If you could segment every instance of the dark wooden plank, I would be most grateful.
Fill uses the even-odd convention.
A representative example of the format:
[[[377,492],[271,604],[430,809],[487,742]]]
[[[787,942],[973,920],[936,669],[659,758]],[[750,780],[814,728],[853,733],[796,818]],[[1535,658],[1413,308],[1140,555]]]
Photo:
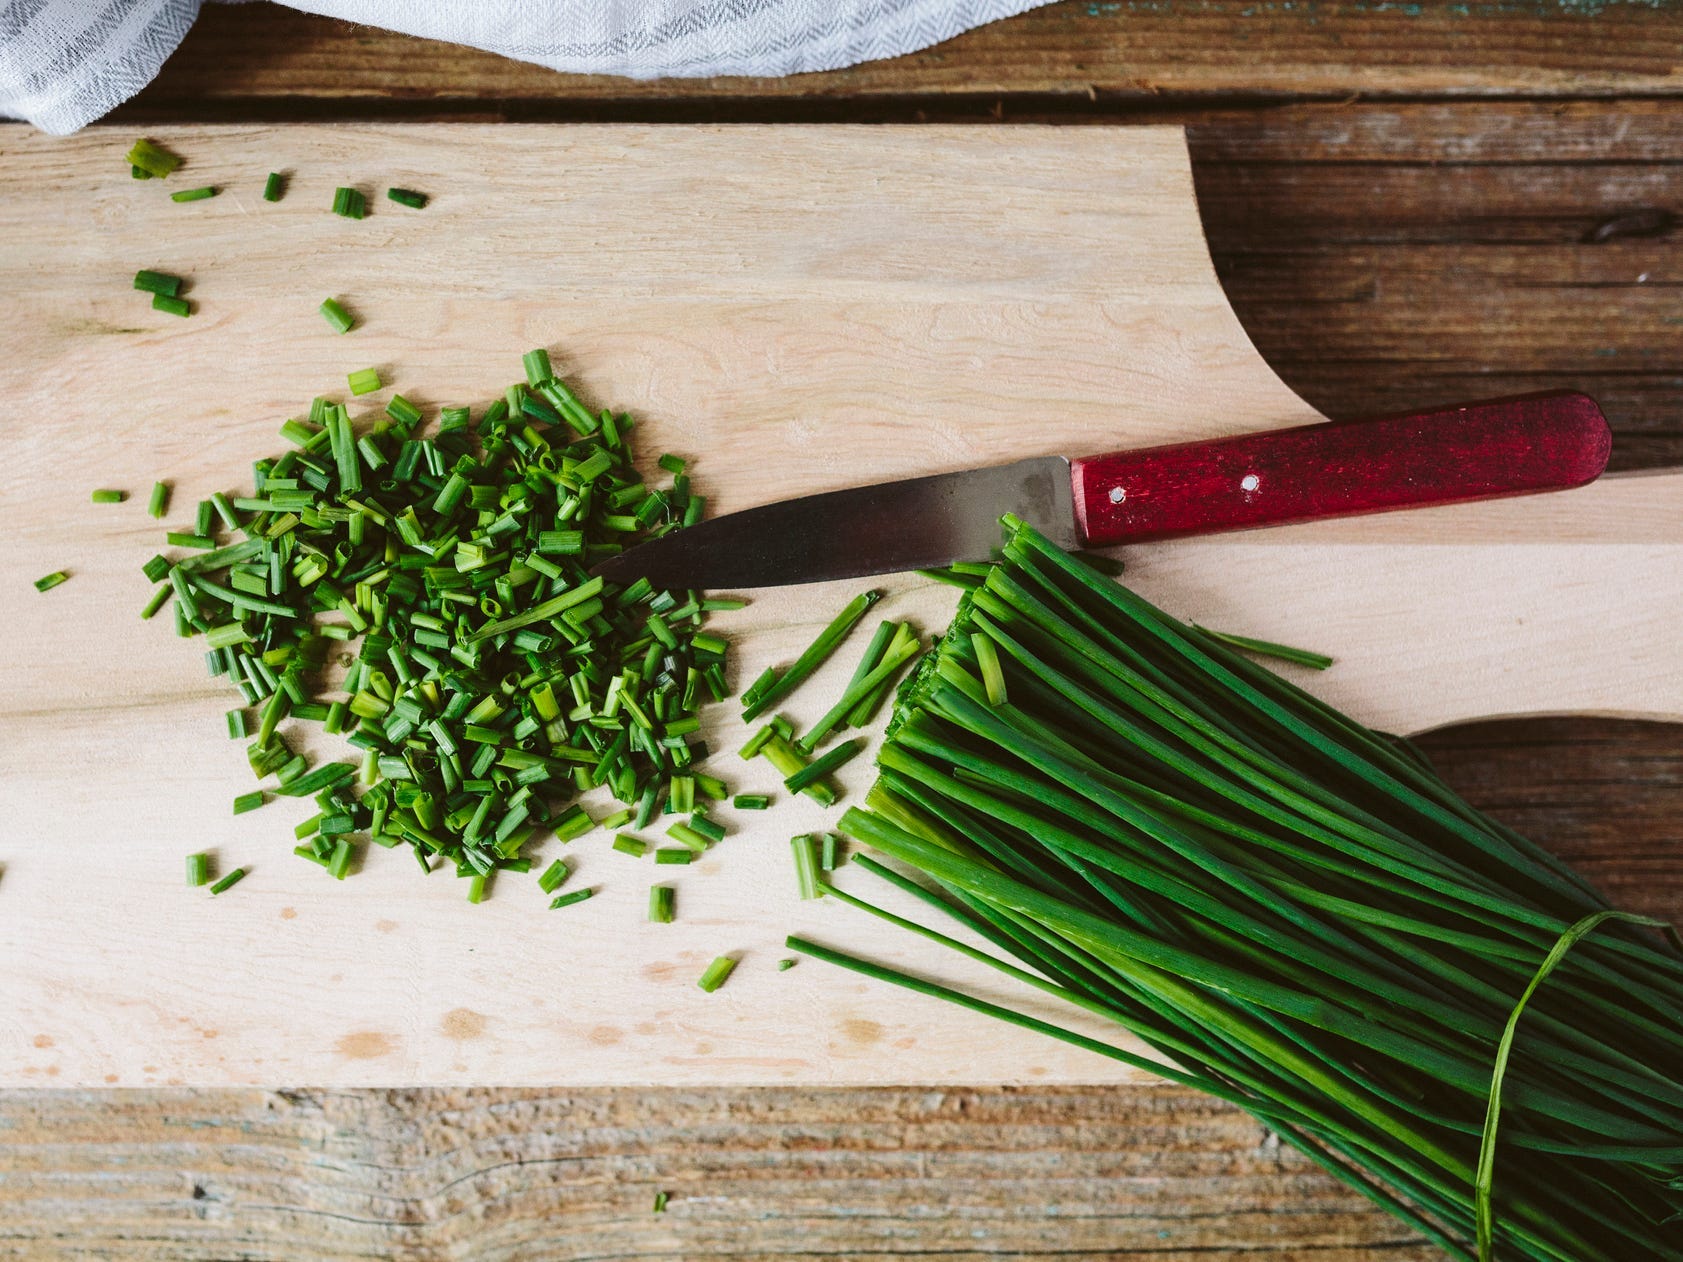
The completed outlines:
[[[1000,96],[1041,100],[1044,105],[1154,101],[1166,95],[1320,96],[1456,94],[1490,96],[1676,94],[1683,89],[1683,9],[1665,4],[1487,0],[1065,0],[908,56],[848,69],[780,79],[631,80],[555,73],[483,53],[265,6],[206,6],[183,48],[131,111],[131,117],[201,109],[207,101],[270,102],[287,112],[314,101],[317,112],[346,108],[361,115],[422,108],[527,117],[647,117],[651,107],[675,118],[687,102],[692,116],[744,116],[767,103],[798,105],[809,116],[835,116],[835,107],[916,97],[959,98],[948,107],[978,113]]]

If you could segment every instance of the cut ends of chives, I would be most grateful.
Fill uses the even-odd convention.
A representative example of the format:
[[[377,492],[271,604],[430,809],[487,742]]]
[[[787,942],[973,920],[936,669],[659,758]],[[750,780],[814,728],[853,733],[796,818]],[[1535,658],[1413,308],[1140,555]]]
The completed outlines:
[[[674,920],[675,892],[672,886],[657,885],[650,888],[648,920],[654,923],[670,923]]]
[[[201,887],[209,881],[210,864],[209,857],[206,853],[196,853],[186,857],[186,882],[191,887]]]
[[[69,577],[68,571],[56,571],[34,580],[34,587],[39,592],[45,592],[52,589],[65,582]]]
[[[343,217],[360,220],[367,216],[366,196],[358,189],[347,187],[338,187],[335,191],[332,207],[332,212]]]
[[[171,201],[181,203],[208,199],[218,195],[219,189],[215,186],[206,186],[198,188],[179,191],[171,194]]]
[[[347,377],[348,386],[352,394],[358,396],[376,391],[382,388],[382,382],[377,369],[368,368],[350,373]]]
[[[192,313],[192,307],[188,300],[160,293],[154,293],[151,304],[153,309],[180,317],[189,317]]]
[[[549,909],[554,910],[588,900],[595,894],[594,887],[576,891],[572,893],[559,896],[550,902]]]
[[[720,956],[713,960],[698,980],[697,984],[703,991],[711,993],[717,990],[723,985],[737,965],[737,960],[728,956]]]
[[[391,201],[407,207],[417,209],[424,208],[429,200],[428,195],[412,190],[394,187],[387,190],[387,197]]]
[[[655,1195],[653,1203],[653,1213],[661,1213],[665,1212],[668,1204],[668,1194],[664,1191],[658,1191]]]
[[[154,484],[149,496],[148,507],[149,515],[155,519],[161,519],[167,512],[169,507],[171,488],[169,484],[163,481],[159,481]]]
[[[330,296],[320,304],[319,310],[328,324],[338,333],[345,333],[355,326],[354,319],[341,303]]]
[[[127,492],[117,489],[96,489],[91,494],[90,499],[93,504],[111,504],[123,502],[126,498]]]
[[[280,173],[271,172],[267,178],[262,195],[263,200],[270,202],[278,202],[283,196],[285,189],[285,180]]]

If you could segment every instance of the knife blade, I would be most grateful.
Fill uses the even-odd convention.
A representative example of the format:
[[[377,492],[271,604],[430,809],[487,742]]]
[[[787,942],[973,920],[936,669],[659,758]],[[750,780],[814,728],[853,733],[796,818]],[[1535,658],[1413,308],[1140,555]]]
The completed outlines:
[[[1578,392],[1557,391],[1364,420],[1325,423],[1071,459],[1053,456],[803,496],[710,519],[605,559],[592,572],[621,585],[645,576],[657,588],[743,588],[828,580],[986,560],[1000,540],[999,517],[1012,512],[1064,547],[1091,547],[1558,490],[1585,484],[1604,471],[1611,448],[1611,430],[1595,401]]]

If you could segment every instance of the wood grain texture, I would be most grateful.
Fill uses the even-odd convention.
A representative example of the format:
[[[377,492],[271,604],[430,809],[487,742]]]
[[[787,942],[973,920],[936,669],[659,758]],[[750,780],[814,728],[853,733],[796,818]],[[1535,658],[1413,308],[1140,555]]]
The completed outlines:
[[[775,79],[636,80],[560,74],[486,54],[272,8],[206,9],[188,40],[188,48],[128,110],[130,118],[191,103],[231,101],[294,118],[306,109],[341,113],[423,108],[508,117],[636,117],[650,110],[688,109],[692,118],[793,104],[813,116],[883,106],[980,112],[1005,95],[1046,108],[1148,100],[1167,94],[1349,97],[1353,94],[1677,94],[1683,43],[1683,14],[1674,4],[1591,0],[1298,0],[1068,0],[977,29],[917,54],[843,70]]]
[[[0,944],[30,964],[0,978],[3,1081],[365,1084],[1110,1080],[1120,1072],[881,987],[770,968],[787,931],[815,934],[915,968],[916,945],[793,899],[781,839],[827,822],[803,800],[744,822],[733,844],[684,875],[677,925],[640,924],[646,877],[596,844],[570,848],[603,896],[563,916],[538,917],[533,882],[508,878],[481,909],[382,852],[343,887],[286,854],[300,811],[277,805],[230,825],[225,804],[249,782],[217,719],[229,699],[164,627],[128,622],[112,655],[110,613],[144,599],[134,571],[156,543],[138,504],[96,508],[66,488],[174,477],[177,517],[212,489],[241,486],[290,405],[369,361],[420,404],[496,394],[521,346],[551,344],[586,391],[642,418],[645,449],[697,453],[700,485],[728,508],[856,482],[1041,454],[1050,440],[1076,451],[1253,429],[1312,417],[1254,355],[1216,286],[1199,237],[1179,131],[398,127],[160,132],[223,197],[182,208],[143,183],[109,179],[115,136],[102,128],[67,143],[13,134],[2,158],[20,190],[0,208],[0,235],[33,244],[0,266],[0,290],[14,314],[0,334],[0,390],[27,414],[48,415],[67,379],[98,428],[33,427],[12,436],[0,499],[9,587],[64,566],[75,581],[21,606],[16,632],[40,650],[36,669],[7,686],[1,743],[21,798],[16,837],[70,830],[88,845],[90,872],[71,884],[38,849],[8,846]],[[1382,727],[1414,731],[1460,718],[1551,709],[1683,716],[1671,628],[1683,601],[1683,476],[1605,482],[1576,492],[1136,551],[1141,590],[1210,624],[1315,643],[1343,659],[1324,693]],[[729,624],[743,679],[794,654],[842,597],[835,586],[766,592]],[[330,186],[370,164],[397,180],[430,168],[430,206],[351,222],[324,213]],[[193,276],[194,319],[164,322],[122,284],[136,261]],[[184,835],[253,875],[215,905],[179,883]],[[951,593],[921,580],[896,579],[887,611],[938,628],[951,612]],[[277,206],[254,197],[277,149],[313,156]],[[708,998],[691,985],[708,958],[729,949],[749,957],[727,991]],[[338,292],[365,322],[347,338],[329,333],[313,309],[320,292]],[[818,713],[848,662],[840,660],[790,707],[798,723]],[[1043,192],[1073,166],[1089,173],[1090,194],[1048,205]],[[706,733],[715,750],[735,750],[746,731],[718,713]],[[228,962],[190,991],[173,983],[196,957]],[[727,756],[713,764],[737,784],[762,784]],[[1615,595],[1620,654],[1602,652]],[[123,723],[88,696],[126,697]],[[857,793],[870,774],[862,759],[843,779]],[[1390,583],[1421,593],[1394,610]],[[563,997],[545,983],[568,960]]]

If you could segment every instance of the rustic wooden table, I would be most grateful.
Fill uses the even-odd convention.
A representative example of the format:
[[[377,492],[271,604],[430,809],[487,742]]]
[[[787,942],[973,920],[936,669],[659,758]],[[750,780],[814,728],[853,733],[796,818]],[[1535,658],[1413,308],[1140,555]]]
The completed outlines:
[[[386,118],[1057,122],[1118,125],[1145,120],[1187,123],[1211,249],[1237,311],[1263,353],[1310,402],[1335,417],[1564,384],[1595,393],[1617,428],[1616,468],[1683,464],[1683,262],[1675,232],[1683,205],[1683,8],[1667,0],[1068,0],[904,59],[792,80],[636,83],[569,76],[267,7],[209,8],[157,82],[118,115],[123,122]],[[1181,1090],[309,1091],[0,1092],[0,1257],[517,1259],[982,1257],[1427,1259],[1436,1253],[1277,1146],[1246,1116]],[[1479,725],[1429,737],[1429,752],[1472,800],[1572,859],[1625,907],[1683,915],[1683,728],[1563,718]],[[664,1216],[648,1212],[656,1188],[672,1194]]]

